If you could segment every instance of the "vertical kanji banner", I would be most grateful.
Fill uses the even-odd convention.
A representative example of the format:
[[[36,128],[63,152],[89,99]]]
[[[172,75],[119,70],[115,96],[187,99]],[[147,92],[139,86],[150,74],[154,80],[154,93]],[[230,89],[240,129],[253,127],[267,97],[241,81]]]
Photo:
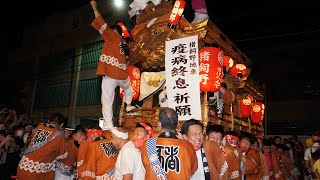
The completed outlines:
[[[165,65],[166,81],[168,101],[168,107],[175,109],[179,116],[179,120],[188,120],[192,118],[199,120],[202,120],[201,115],[200,91],[199,74],[198,49],[198,36],[189,36],[191,37],[182,38],[169,41],[166,41],[165,46]]]

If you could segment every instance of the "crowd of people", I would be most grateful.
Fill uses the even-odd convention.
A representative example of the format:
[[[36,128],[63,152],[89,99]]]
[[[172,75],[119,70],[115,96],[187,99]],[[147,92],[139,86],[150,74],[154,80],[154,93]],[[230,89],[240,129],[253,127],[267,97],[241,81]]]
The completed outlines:
[[[32,123],[27,114],[18,115],[15,109],[6,108],[0,105],[0,179],[7,179],[4,177],[9,177],[9,175],[16,175],[16,168],[20,160],[20,153],[25,149],[26,149],[31,139],[31,135],[33,128]]]
[[[171,108],[162,108],[159,115],[158,132],[149,123],[143,122],[137,123],[132,135],[125,127],[115,127],[108,131],[112,135],[107,138],[106,133],[99,125],[94,123],[83,126],[79,125],[74,129],[65,128],[66,119],[59,113],[54,113],[46,120],[33,128],[33,124],[24,123],[20,118],[18,121],[14,112],[9,115],[7,109],[1,109],[0,130],[0,147],[1,151],[0,180],[15,179],[21,180],[42,179],[70,180],[75,179],[138,179],[172,179],[176,178],[197,180],[238,179],[254,180],[267,179],[319,179],[320,139],[320,132],[316,131],[312,136],[313,142],[311,147],[305,149],[305,145],[299,142],[296,136],[284,140],[279,136],[270,137],[267,139],[261,136],[255,136],[247,132],[226,131],[222,125],[210,124],[204,129],[201,121],[193,119],[184,122],[181,127],[178,127],[178,114]]]

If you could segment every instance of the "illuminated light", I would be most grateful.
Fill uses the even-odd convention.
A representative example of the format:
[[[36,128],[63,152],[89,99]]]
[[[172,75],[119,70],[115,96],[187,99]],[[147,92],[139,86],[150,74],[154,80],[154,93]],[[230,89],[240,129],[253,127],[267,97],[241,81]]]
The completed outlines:
[[[230,74],[235,77],[238,77],[240,73],[243,77],[247,72],[247,69],[245,65],[243,64],[237,64],[233,66],[232,66],[230,70]]]
[[[115,0],[115,6],[118,8],[122,8],[124,4],[123,0]]]
[[[224,62],[223,66],[225,67],[228,72],[230,68],[233,67],[234,63],[233,59],[230,57],[226,55],[224,57]]]
[[[257,124],[262,122],[264,117],[264,115],[265,105],[261,102],[254,102],[252,108],[252,112],[251,116],[252,122]]]
[[[168,27],[172,29],[174,29],[178,23],[183,13],[186,3],[186,1],[184,0],[176,0],[172,10],[171,13],[171,14],[168,20]]]
[[[247,96],[245,98],[241,99],[240,104],[241,113],[242,117],[250,117],[251,115],[253,100],[253,96],[251,94],[247,94]]]
[[[200,91],[208,91],[215,92],[219,91],[219,90],[221,86],[223,74],[223,56],[224,56],[223,52],[220,48],[212,47],[204,47],[206,48],[202,48],[199,52],[199,66],[200,86]]]

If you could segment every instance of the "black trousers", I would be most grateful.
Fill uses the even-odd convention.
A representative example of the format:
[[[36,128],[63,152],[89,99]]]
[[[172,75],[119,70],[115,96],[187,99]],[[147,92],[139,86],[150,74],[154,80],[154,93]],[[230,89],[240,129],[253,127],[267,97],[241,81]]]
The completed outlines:
[[[0,180],[9,180],[9,171],[7,163],[3,163],[5,164],[0,164]]]

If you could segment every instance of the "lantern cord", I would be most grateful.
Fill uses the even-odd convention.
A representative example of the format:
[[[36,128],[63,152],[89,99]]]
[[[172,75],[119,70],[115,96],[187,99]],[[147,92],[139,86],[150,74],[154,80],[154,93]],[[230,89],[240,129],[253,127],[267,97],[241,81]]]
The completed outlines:
[[[182,16],[186,21],[188,24],[192,29],[195,34],[197,34],[196,30],[192,27],[192,25],[183,17],[185,16]]]
[[[171,34],[174,32],[174,29],[171,29],[167,37],[166,36],[166,41],[169,41],[170,39]]]

